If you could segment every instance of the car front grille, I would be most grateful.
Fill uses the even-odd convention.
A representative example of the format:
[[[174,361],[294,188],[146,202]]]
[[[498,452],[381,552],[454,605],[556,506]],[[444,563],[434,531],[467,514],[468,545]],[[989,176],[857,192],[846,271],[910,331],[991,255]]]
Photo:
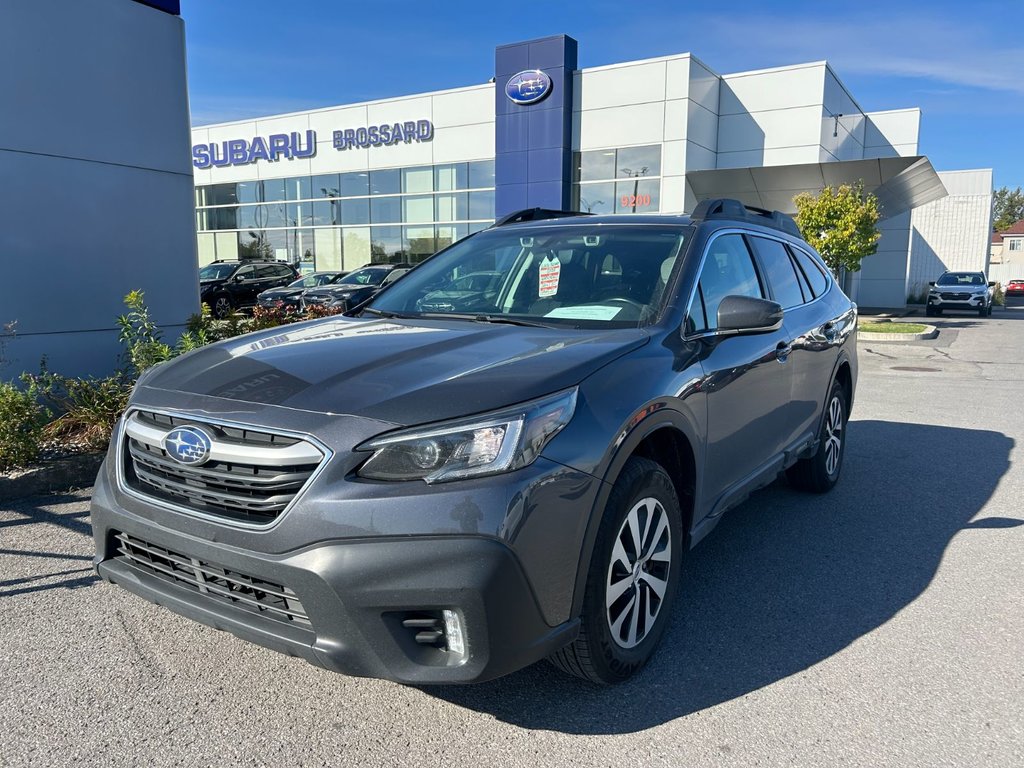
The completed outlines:
[[[940,295],[943,300],[959,300],[963,301],[971,299],[972,294],[966,293],[943,292]]]
[[[258,579],[223,567],[182,554],[128,535],[122,532],[113,532],[117,543],[118,558],[163,580],[189,589],[212,598],[279,621],[310,627],[310,621],[302,604],[294,592],[287,587]]]
[[[325,459],[325,453],[308,441],[296,437],[139,410],[126,415],[122,447],[123,480],[128,489],[150,498],[172,504],[185,511],[248,527],[263,527],[273,524],[303,489]],[[174,427],[199,427],[210,436],[212,443],[209,459],[198,465],[185,464],[172,457],[164,447],[164,438]]]

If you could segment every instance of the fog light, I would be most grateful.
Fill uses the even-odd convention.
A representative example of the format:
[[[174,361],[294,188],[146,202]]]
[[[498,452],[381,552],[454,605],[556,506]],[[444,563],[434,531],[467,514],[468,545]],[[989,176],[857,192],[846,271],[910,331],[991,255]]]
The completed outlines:
[[[448,650],[459,655],[464,655],[465,651],[465,642],[461,618],[455,611],[447,609],[443,611],[443,617],[445,628],[445,634]]]

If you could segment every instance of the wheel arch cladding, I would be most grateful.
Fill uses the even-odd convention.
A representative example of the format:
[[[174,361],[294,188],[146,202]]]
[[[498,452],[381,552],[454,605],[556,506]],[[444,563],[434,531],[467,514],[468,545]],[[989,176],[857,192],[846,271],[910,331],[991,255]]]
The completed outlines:
[[[691,437],[672,420],[666,419],[663,411],[659,416],[640,423],[620,447],[611,461],[592,511],[579,560],[572,604],[571,617],[579,616],[582,606],[587,574],[593,554],[598,529],[613,486],[631,457],[638,456],[654,461],[663,467],[673,483],[683,518],[680,522],[684,534],[683,551],[687,550],[692,527],[697,487],[697,458]]]

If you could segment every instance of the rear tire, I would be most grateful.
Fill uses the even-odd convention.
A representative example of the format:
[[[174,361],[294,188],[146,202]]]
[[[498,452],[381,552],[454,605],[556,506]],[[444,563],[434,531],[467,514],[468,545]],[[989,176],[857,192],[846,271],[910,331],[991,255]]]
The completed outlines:
[[[834,381],[826,401],[825,410],[818,438],[819,446],[815,455],[799,461],[787,470],[787,476],[791,484],[801,490],[817,493],[824,493],[832,489],[839,480],[845,450],[848,409],[845,390],[839,381]]]
[[[979,317],[984,318],[988,316],[991,312],[990,308],[981,307],[978,311]]]
[[[930,305],[926,305],[925,314],[929,317],[935,316],[936,312],[934,308]]]
[[[683,552],[683,534],[680,509],[674,486],[663,468],[655,462],[639,457],[630,457],[613,487],[601,521],[587,576],[579,635],[573,643],[551,655],[548,659],[562,671],[596,683],[607,684],[624,681],[640,670],[652,655],[665,631],[680,578]]]

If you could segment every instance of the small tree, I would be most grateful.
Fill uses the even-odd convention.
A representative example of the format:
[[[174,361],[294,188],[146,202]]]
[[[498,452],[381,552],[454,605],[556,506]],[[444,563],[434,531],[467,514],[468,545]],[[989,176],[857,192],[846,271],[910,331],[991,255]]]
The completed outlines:
[[[1017,221],[1024,219],[1024,190],[1018,186],[1014,191],[1005,186],[994,191],[993,208],[993,227],[996,232],[1000,232],[1010,228]]]
[[[873,194],[865,194],[862,181],[854,185],[843,184],[837,188],[827,186],[816,196],[804,192],[794,198],[797,209],[796,221],[805,240],[819,252],[832,271],[838,274],[841,268],[852,272],[859,271],[861,262],[866,257],[875,253],[881,235],[877,227],[880,216],[877,199]]]

